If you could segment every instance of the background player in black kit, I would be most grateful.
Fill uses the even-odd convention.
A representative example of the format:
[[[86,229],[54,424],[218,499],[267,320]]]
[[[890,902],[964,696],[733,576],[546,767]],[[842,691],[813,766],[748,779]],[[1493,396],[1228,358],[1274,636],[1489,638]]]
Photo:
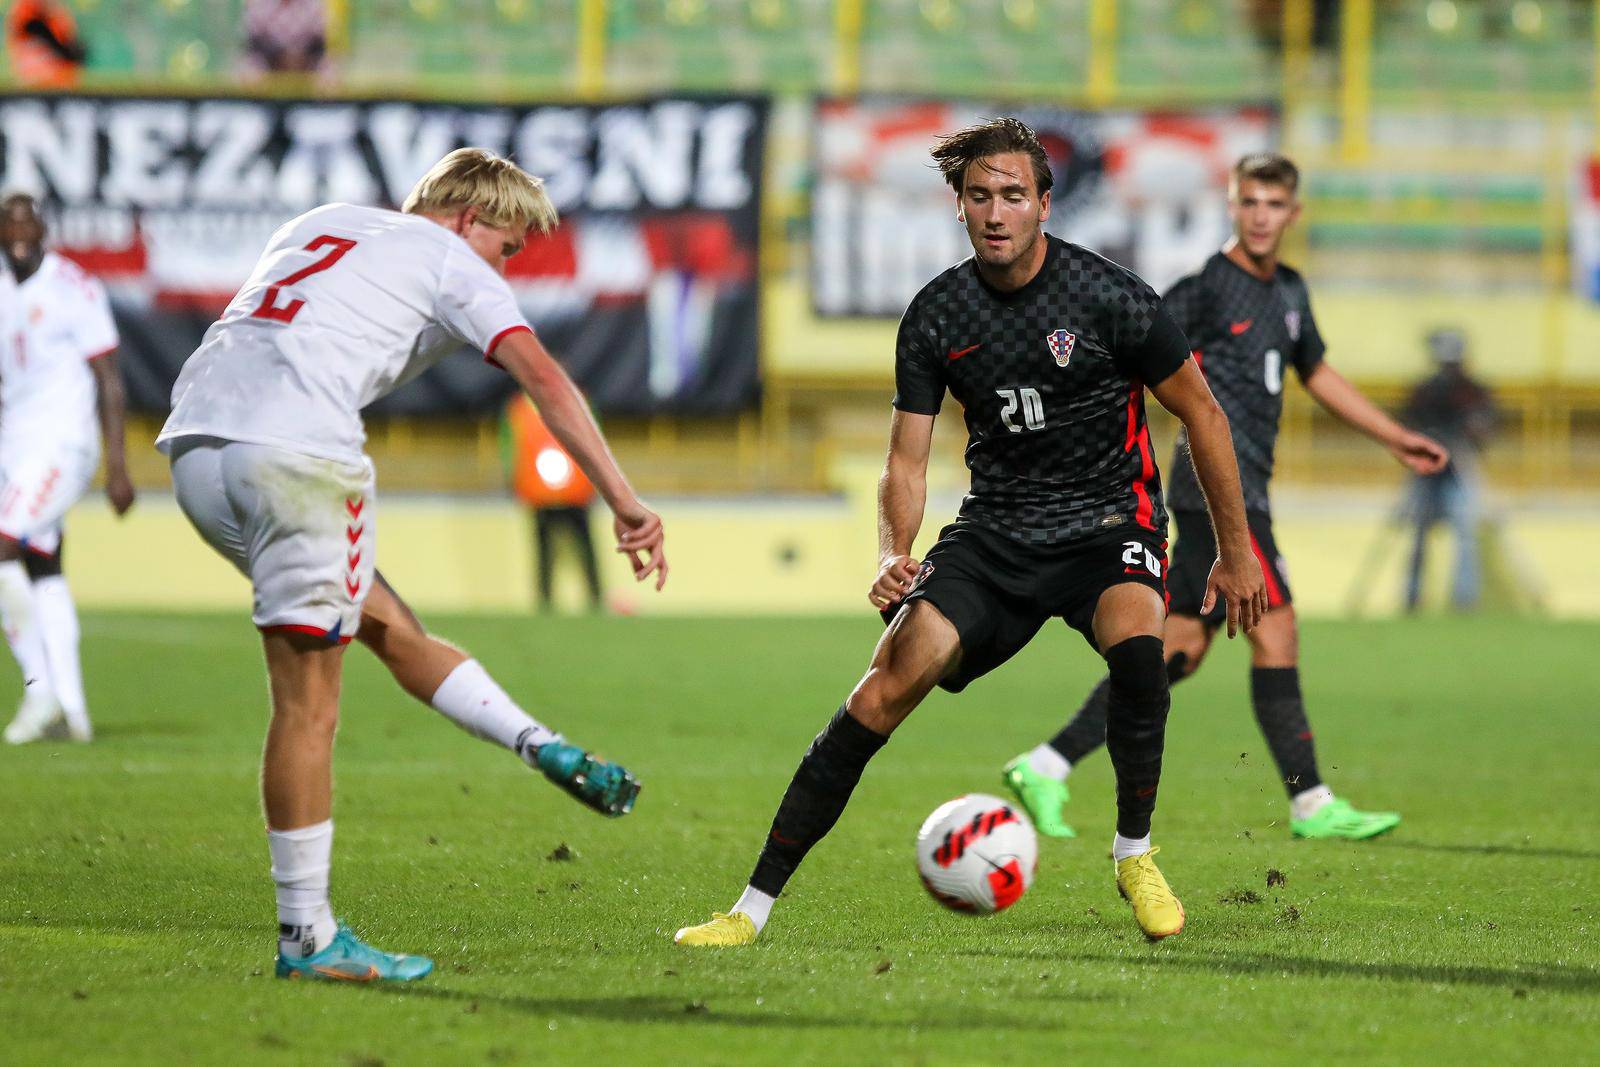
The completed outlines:
[[[1162,648],[1166,518],[1144,418],[1144,387],[1183,421],[1218,531],[1221,554],[1206,583],[1206,606],[1222,606],[1230,628],[1252,629],[1267,605],[1263,577],[1251,551],[1227,420],[1206,386],[1181,331],[1150,288],[1130,273],[1081,248],[1042,235],[1052,181],[1046,156],[1032,130],[1014,119],[999,119],[944,138],[932,154],[953,190],[976,255],[940,275],[914,298],[900,325],[889,457],[879,488],[880,572],[868,596],[889,621],[866,674],[809,748],[781,803],[748,886],[730,913],[677,932],[679,944],[717,946],[753,942],[769,916],[771,905],[807,852],[837,821],[867,762],[936,684],[955,692],[1012,657],[1051,617],[1061,617],[1103,654],[1110,670],[1107,740],[1117,775],[1116,881],[1146,935],[1157,939],[1180,931],[1183,909],[1153,862],[1149,834],[1159,775],[1168,699]],[[958,516],[920,565],[909,553],[924,514],[927,463],[934,420],[947,389],[965,409],[971,488]]]
[[[1298,636],[1286,569],[1273,537],[1268,488],[1273,466],[1286,366],[1292,366],[1309,393],[1327,410],[1386,447],[1402,464],[1422,475],[1442,469],[1449,455],[1438,443],[1393,421],[1323,360],[1325,348],[1312,315],[1307,288],[1299,274],[1276,259],[1283,234],[1299,215],[1297,168],[1283,155],[1260,154],[1243,157],[1232,172],[1229,208],[1236,235],[1196,273],[1177,282],[1164,301],[1193,344],[1194,355],[1229,420],[1238,457],[1252,545],[1266,578],[1271,610],[1249,636],[1252,648],[1251,692],[1254,711],[1290,797],[1292,833],[1304,837],[1370,838],[1394,828],[1401,818],[1393,812],[1362,812],[1332,793],[1320,777],[1298,677]],[[1168,498],[1178,530],[1170,575],[1171,613],[1164,632],[1169,681],[1176,682],[1197,671],[1222,620],[1204,601],[1204,576],[1215,551],[1199,482],[1185,455],[1194,443],[1179,436]],[[1002,775],[1046,835],[1073,836],[1062,817],[1069,768],[1108,739],[1108,715],[1115,680],[1107,678],[1094,689],[1074,719],[1050,741],[1008,763]]]

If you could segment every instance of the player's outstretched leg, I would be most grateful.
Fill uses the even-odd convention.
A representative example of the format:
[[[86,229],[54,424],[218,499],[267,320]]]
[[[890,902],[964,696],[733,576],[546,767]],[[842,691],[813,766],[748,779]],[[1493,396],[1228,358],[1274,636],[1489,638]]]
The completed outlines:
[[[812,742],[784,794],[746,890],[728,913],[715,913],[709,922],[677,931],[675,942],[687,946],[720,947],[750,943],[765,925],[774,901],[809,850],[834,827],[869,760],[887,742],[887,737],[867,727],[850,714],[848,701]]]
[[[709,922],[677,930],[675,943],[695,947],[728,947],[753,942],[767,922],[773,903],[808,852],[836,824],[866,766],[896,728],[937,683],[960,650],[955,628],[930,604],[919,601],[901,610],[879,643],[867,674],[809,747],[783,797],[745,892],[727,913],[714,913]]]
[[[331,817],[331,761],[336,726],[343,649],[317,637],[280,630],[263,633],[273,709],[263,759],[262,788],[278,913],[279,933],[276,977],[344,981],[415,980],[428,974],[434,965],[427,958],[385,953],[362,942],[333,916],[328,894],[333,828]]]
[[[479,663],[449,643],[427,632],[417,617],[378,572],[371,594],[364,605],[358,639],[378,656],[404,690],[474,736],[503,746],[584,804],[609,817],[619,817],[632,811],[642,785],[620,764],[608,762],[571,743],[525,713]]]
[[[15,716],[4,730],[4,741],[13,744],[24,744],[43,739],[60,716],[62,710],[50,681],[50,674],[31,581],[14,542],[4,542],[3,549],[8,558],[0,559],[0,615],[10,647],[21,671],[24,689],[23,696]]]
[[[1271,610],[1251,635],[1255,663],[1251,671],[1251,697],[1256,718],[1290,798],[1290,830],[1295,837],[1364,840],[1393,830],[1402,820],[1396,812],[1360,812],[1346,800],[1336,796],[1322,780],[1318,766],[1313,735],[1304,706],[1297,667],[1297,634],[1293,607],[1287,605]]]

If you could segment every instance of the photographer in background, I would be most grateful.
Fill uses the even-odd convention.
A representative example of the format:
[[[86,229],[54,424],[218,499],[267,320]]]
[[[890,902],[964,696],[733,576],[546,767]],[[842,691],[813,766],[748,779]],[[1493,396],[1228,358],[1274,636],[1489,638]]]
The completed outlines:
[[[1497,418],[1493,397],[1488,388],[1468,374],[1465,366],[1466,344],[1461,331],[1441,328],[1429,334],[1426,341],[1437,372],[1413,387],[1402,418],[1408,426],[1441,442],[1450,450],[1451,462],[1433,475],[1412,474],[1405,513],[1414,527],[1414,540],[1405,588],[1405,608],[1411,614],[1419,607],[1429,530],[1441,520],[1449,522],[1457,547],[1451,594],[1452,607],[1461,612],[1476,608],[1481,592],[1481,564],[1478,528],[1482,507],[1478,455],[1492,434]]]

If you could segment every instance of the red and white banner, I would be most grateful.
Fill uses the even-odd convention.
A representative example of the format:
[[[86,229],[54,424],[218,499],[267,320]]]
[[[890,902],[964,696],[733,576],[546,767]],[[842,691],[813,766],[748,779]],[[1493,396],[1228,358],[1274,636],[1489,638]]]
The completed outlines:
[[[325,202],[398,206],[427,167],[456,146],[477,145],[508,155],[545,180],[564,224],[509,264],[508,274],[525,312],[605,411],[733,411],[753,403],[758,393],[756,267],[767,104],[755,98],[650,99],[597,106],[553,105],[519,106],[169,98],[14,97],[0,100],[0,185],[44,198],[56,247],[107,282],[139,369],[129,375],[136,403],[161,408],[172,376],[205,327],[245,279],[270,234],[287,219]],[[444,382],[453,375],[473,377],[447,361],[425,383],[391,399],[397,409],[460,411],[494,403],[501,381]]]
[[[1221,109],[1179,112],[1080,112],[1051,107],[1010,107],[974,102],[879,100],[821,100],[816,107],[814,153],[816,176],[812,205],[812,289],[814,310],[823,315],[899,316],[918,289],[939,272],[972,253],[963,228],[955,219],[955,196],[933,167],[928,152],[938,137],[997,115],[1013,115],[1035,128],[1051,160],[1054,183],[1049,231],[1094,250],[1135,271],[1160,290],[1196,267],[1227,238],[1226,191],[1229,170],[1241,155],[1269,148],[1277,140],[1277,115],[1268,109]]]

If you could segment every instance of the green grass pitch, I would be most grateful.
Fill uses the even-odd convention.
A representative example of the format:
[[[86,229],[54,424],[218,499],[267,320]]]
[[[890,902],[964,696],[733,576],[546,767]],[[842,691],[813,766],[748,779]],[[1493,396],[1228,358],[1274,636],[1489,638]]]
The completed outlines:
[[[418,988],[366,988],[279,982],[270,977],[275,920],[255,783],[266,705],[256,637],[241,617],[95,615],[85,619],[85,662],[100,741],[0,750],[0,1062],[446,1063],[1433,1063],[1592,1062],[1600,1023],[1596,709],[1600,691],[1600,626],[1492,619],[1306,625],[1303,676],[1326,775],[1358,805],[1401,809],[1407,820],[1391,838],[1366,844],[1292,842],[1284,803],[1248,708],[1244,648],[1219,645],[1203,673],[1176,691],[1156,828],[1163,868],[1188,907],[1187,931],[1157,946],[1140,939],[1111,882],[1111,773],[1102,755],[1073,777],[1077,842],[1043,841],[1036,887],[1011,911],[984,920],[942,912],[915,879],[911,838],[927,811],[961,791],[997,791],[1001,762],[1052,732],[1098,673],[1081,640],[1057,624],[1014,662],[958,697],[933,696],[874,761],[843,820],[794,879],[762,941],[750,949],[693,953],[671,945],[671,932],[733,902],[799,755],[857,678],[877,632],[872,620],[431,619],[439,631],[469,646],[536,715],[632,767],[647,784],[635,815],[615,822],[598,818],[496,750],[407,700],[363,650],[351,650],[336,765],[335,909],[376,945],[435,956],[438,971]]]

